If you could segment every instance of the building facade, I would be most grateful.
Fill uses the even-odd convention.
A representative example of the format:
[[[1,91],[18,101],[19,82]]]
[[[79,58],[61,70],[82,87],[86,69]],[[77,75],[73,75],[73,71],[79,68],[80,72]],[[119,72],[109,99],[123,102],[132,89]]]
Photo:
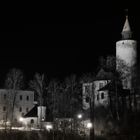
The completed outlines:
[[[90,104],[92,104],[94,100],[94,103],[95,107],[102,106],[107,106],[109,104],[108,95],[108,90],[104,90],[100,91],[100,89],[104,87],[109,83],[110,83],[112,78],[113,78],[113,74],[111,72],[107,72],[103,69],[100,69],[100,70],[97,74],[93,82],[88,83],[84,83],[82,89],[83,87],[83,109],[86,110],[90,108]]]
[[[25,91],[21,90],[11,91],[13,90],[0,89],[0,120],[1,124],[4,120],[4,122],[10,122],[12,119],[14,123],[19,122],[20,117],[24,116],[27,113],[34,107],[34,92],[32,91]]]

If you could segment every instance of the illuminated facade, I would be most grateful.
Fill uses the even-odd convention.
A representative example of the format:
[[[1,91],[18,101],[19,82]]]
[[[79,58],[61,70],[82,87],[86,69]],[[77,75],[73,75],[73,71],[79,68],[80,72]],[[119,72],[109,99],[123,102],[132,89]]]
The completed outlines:
[[[0,121],[3,122],[3,121],[10,122],[12,119],[14,123],[18,123],[19,122],[19,118],[23,116],[31,110],[34,106],[34,92],[32,91],[28,91],[18,90],[14,92],[12,90],[0,89]],[[14,107],[14,111],[13,109]]]
[[[93,82],[88,83],[84,83],[83,86],[83,109],[86,110],[90,108],[90,103],[93,103],[94,100],[94,105],[97,106],[107,106],[109,104],[108,95],[108,90],[104,90],[100,91],[100,89],[107,85],[109,82],[110,84],[111,79],[113,78],[113,74],[111,72],[107,72],[103,69],[99,69],[101,70],[97,73],[96,77]]]

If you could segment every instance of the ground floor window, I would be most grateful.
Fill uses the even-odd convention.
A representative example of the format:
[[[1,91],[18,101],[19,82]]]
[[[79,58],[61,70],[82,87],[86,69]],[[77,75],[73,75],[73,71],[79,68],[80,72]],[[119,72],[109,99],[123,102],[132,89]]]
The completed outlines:
[[[34,119],[31,119],[31,122],[29,123],[34,124]]]

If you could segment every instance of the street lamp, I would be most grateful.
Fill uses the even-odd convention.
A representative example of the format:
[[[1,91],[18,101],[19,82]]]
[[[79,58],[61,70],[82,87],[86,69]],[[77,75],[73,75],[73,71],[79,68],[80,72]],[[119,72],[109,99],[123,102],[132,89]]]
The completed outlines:
[[[90,129],[93,127],[92,123],[90,122],[87,123],[87,128]]]
[[[81,119],[83,117],[82,114],[78,114],[77,117],[79,119]]]
[[[21,122],[23,122],[24,118],[20,117],[19,120]]]
[[[92,126],[93,128],[93,124],[90,122],[87,123],[87,127],[89,130],[89,140],[91,139],[91,131],[90,133]]]
[[[49,124],[47,126],[46,124],[46,128],[49,132],[52,128],[53,130],[53,125]]]

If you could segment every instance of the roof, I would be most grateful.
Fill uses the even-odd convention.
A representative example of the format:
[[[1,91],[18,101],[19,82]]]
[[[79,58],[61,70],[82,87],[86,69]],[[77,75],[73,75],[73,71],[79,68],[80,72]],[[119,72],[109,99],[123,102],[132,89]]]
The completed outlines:
[[[33,107],[28,113],[24,115],[25,118],[30,117],[37,117],[37,105]]]
[[[95,80],[110,80],[114,78],[114,77],[112,72],[109,72],[105,71],[102,67],[99,72],[97,74]]]
[[[37,113],[38,108],[37,110],[38,105],[35,105],[28,113],[24,115],[25,118],[32,117],[38,117],[38,111]],[[46,114],[47,118],[46,116],[45,121],[52,121],[53,119],[51,112],[48,110],[46,110]]]
[[[116,86],[117,88],[118,93],[120,93],[120,95],[124,95],[125,96],[129,95],[130,91],[131,90],[125,89],[124,90],[121,84],[117,84],[117,87],[115,81],[112,81],[106,85],[102,88],[97,91],[102,91],[107,90],[115,92],[116,90]]]
[[[129,23],[128,16],[126,16],[126,18],[123,28],[122,32],[131,32],[130,24]]]
[[[34,91],[28,90],[15,90],[17,92],[21,94],[34,94]],[[3,93],[8,93],[8,92],[13,90],[14,89],[0,89],[0,94]]]

